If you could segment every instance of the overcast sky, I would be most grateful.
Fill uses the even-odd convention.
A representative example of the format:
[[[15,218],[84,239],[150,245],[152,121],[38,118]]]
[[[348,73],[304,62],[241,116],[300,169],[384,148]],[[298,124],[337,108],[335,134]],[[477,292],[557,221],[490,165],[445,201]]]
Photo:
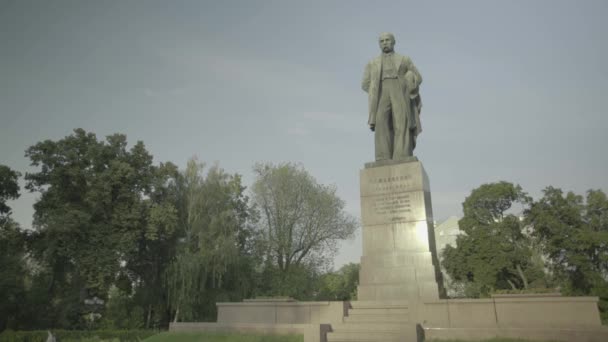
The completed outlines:
[[[24,154],[26,148],[44,139],[60,140],[79,126],[101,138],[113,133],[125,133],[131,144],[141,139],[157,162],[172,161],[182,168],[193,155],[208,163],[218,162],[227,172],[243,174],[245,185],[252,183],[252,165],[257,161],[300,162],[320,183],[335,184],[350,213],[359,217],[359,170],[373,158],[373,136],[367,127],[367,96],[359,87],[365,63],[379,53],[377,35],[385,30],[396,34],[396,51],[410,56],[422,75],[422,131],[415,152],[429,174],[435,219],[439,221],[461,213],[461,203],[472,189],[484,183],[502,180],[518,183],[536,199],[548,184],[582,194],[590,188],[608,191],[608,134],[608,1],[326,1],[186,1],[0,0],[0,163],[22,172],[32,171]],[[24,193],[21,199],[11,203],[16,221],[30,228],[35,194]],[[335,263],[358,262],[362,251],[360,237],[343,244]]]

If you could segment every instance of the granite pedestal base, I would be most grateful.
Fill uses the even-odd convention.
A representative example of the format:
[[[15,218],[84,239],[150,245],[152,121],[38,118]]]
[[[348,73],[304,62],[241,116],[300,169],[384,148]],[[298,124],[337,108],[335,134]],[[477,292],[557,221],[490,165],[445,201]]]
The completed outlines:
[[[363,227],[363,254],[361,258],[360,281],[358,289],[358,299],[365,301],[406,300],[413,302],[424,300],[437,300],[442,296],[443,290],[435,247],[430,189],[428,178],[422,164],[416,160],[401,162],[388,162],[367,163],[365,169],[360,171],[361,207]]]

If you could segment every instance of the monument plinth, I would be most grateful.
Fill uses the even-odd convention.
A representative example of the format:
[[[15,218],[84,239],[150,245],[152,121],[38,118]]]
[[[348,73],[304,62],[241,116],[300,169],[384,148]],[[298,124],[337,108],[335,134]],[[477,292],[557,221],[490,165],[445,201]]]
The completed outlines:
[[[408,161],[404,162],[392,161],[388,163],[368,163],[360,173],[361,208],[363,228],[363,254],[361,258],[360,281],[358,289],[358,299],[366,301],[381,300],[403,300],[414,301],[439,299],[443,291],[435,245],[430,189],[428,177],[420,161]]]

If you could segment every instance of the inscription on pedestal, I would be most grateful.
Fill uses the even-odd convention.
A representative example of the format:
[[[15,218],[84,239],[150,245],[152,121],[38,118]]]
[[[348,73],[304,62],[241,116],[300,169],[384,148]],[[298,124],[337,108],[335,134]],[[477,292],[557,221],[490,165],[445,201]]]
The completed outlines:
[[[430,191],[425,173],[420,163],[403,163],[385,167],[367,168],[361,171],[361,184],[361,197],[378,195],[388,193],[392,193],[410,191]]]
[[[401,175],[403,176],[385,177],[379,177],[370,179],[369,182],[373,191],[379,194],[379,193],[401,191],[405,191],[411,189],[414,184],[413,178],[408,175]]]
[[[389,216],[390,221],[394,221],[393,222],[405,220],[407,215],[411,214],[411,208],[410,197],[409,193],[400,193],[398,194],[392,194],[379,197],[372,199],[373,203],[374,214],[376,215]]]
[[[424,192],[420,191],[410,191],[406,192],[389,193],[372,196],[361,197],[362,211],[362,216],[364,225],[388,224],[400,222],[423,221],[427,220],[427,213],[425,209]]]
[[[430,207],[430,197],[426,206],[429,189],[428,180],[420,162],[412,162],[380,167],[368,168],[361,171],[361,201],[363,225],[390,224],[404,222],[425,221],[432,220],[432,213]]]

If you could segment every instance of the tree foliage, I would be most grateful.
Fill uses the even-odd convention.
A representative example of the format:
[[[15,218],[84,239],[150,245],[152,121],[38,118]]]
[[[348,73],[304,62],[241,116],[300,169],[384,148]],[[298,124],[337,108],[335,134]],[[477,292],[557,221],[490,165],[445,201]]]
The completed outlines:
[[[13,200],[18,198],[20,189],[18,183],[19,173],[4,165],[0,165],[0,270],[2,270],[2,275],[0,278],[0,332],[7,327],[14,328],[18,327],[21,310],[20,305],[24,302],[26,293],[25,288],[26,275],[25,252],[25,235],[20,229],[19,225],[10,217],[11,213],[11,208],[6,204],[7,200]]]
[[[19,323],[23,310],[22,306],[25,301],[26,291],[26,282],[27,266],[25,262],[25,235],[19,228],[16,222],[7,217],[0,224],[0,268],[2,275],[0,278],[0,331],[8,327],[14,329],[20,327]]]
[[[320,184],[300,166],[286,163],[275,166],[271,164],[257,164],[254,168],[256,180],[252,188],[253,200],[260,212],[260,230],[264,236],[267,260],[276,266],[282,275],[286,275],[293,266],[299,267],[304,264],[320,267],[326,266],[335,252],[338,241],[352,236],[357,226],[357,221],[350,215],[344,211],[344,201],[337,196],[335,187]]]
[[[252,193],[258,203],[257,207],[251,206],[239,175],[228,174],[217,166],[207,168],[193,159],[182,173],[171,163],[154,164],[152,156],[140,141],[128,147],[126,136],[117,133],[100,140],[92,133],[78,129],[62,139],[41,141],[28,148],[26,154],[35,170],[25,175],[26,189],[38,194],[32,230],[24,231],[12,220],[7,202],[20,194],[17,179],[21,174],[0,165],[0,266],[4,272],[0,284],[0,328],[24,329],[141,328],[166,327],[170,319],[215,320],[216,301],[234,301],[265,295],[289,295],[300,299],[345,298],[351,294],[356,275],[353,267],[328,275],[322,274],[330,262],[338,240],[352,236],[357,221],[344,212],[344,202],[337,197],[335,187],[319,185],[303,168],[287,164],[276,166],[259,164],[256,168],[257,181]],[[97,304],[90,304],[93,297],[103,300]],[[92,311],[101,315],[90,321]]]
[[[142,246],[142,239],[151,238],[150,230],[173,229],[170,204],[154,201],[157,191],[161,192],[173,166],[169,163],[156,166],[152,165],[152,157],[146,150],[142,142],[138,142],[128,150],[126,136],[119,134],[109,135],[105,141],[98,141],[95,135],[76,128],[73,134],[58,141],[44,140],[27,149],[26,155],[40,171],[26,174],[26,189],[39,193],[39,198],[35,204],[34,226],[35,232],[32,236],[32,255],[49,270],[50,277],[48,286],[49,296],[59,312],[63,310],[70,321],[86,312],[82,299],[94,296],[106,299],[109,288],[121,278],[128,278],[127,267]],[[130,284],[138,278],[123,282]],[[71,295],[63,295],[67,291]],[[57,316],[56,322],[61,321]]]
[[[533,228],[533,234],[539,241],[543,252],[548,258],[547,266],[562,288],[563,292],[573,295],[598,295],[602,300],[600,305],[604,318],[608,318],[608,200],[606,194],[600,190],[589,190],[585,197],[570,192],[565,193],[560,189],[548,186],[543,192],[543,197],[532,204],[526,215],[526,222]]]
[[[505,182],[500,182],[483,185],[473,190],[463,203],[464,216],[459,222],[459,227],[465,234],[457,236],[456,247],[448,246],[443,251],[443,264],[448,274],[453,280],[467,285],[465,291],[467,296],[486,296],[495,290],[504,289],[519,289],[528,288],[531,282],[543,283],[544,279],[542,267],[533,256],[535,252],[531,239],[524,231],[524,226],[518,217],[508,212],[515,203],[525,206],[530,202],[530,198],[524,193],[520,186]]]
[[[600,309],[604,320],[608,319],[608,197],[600,190],[589,190],[584,197],[571,192],[565,193],[560,189],[550,186],[543,190],[543,197],[533,202],[519,187],[505,182],[481,185],[463,202],[464,216],[459,222],[460,228],[465,234],[458,237],[456,247],[447,246],[444,252],[444,266],[451,277],[465,286],[465,293],[470,296],[482,296],[501,289],[520,289],[542,287],[558,287],[562,293],[569,295],[594,295],[600,297]],[[508,212],[514,203],[520,203],[523,208],[521,220]]]
[[[341,301],[352,300],[356,300],[357,296],[357,286],[359,282],[359,276],[360,264],[350,263],[343,266],[337,271],[324,274],[320,277],[320,283],[317,300]]]
[[[19,190],[18,179],[21,174],[15,171],[4,165],[0,165],[0,222],[8,216],[11,212],[11,208],[6,204],[7,200],[13,200],[19,198]]]
[[[209,297],[215,299],[218,293],[239,285],[239,277],[231,277],[237,284],[226,284],[225,276],[231,269],[238,268],[247,254],[248,233],[247,226],[250,213],[248,205],[248,199],[244,194],[244,189],[239,175],[229,175],[217,166],[211,167],[205,175],[204,166],[193,159],[189,163],[179,182],[180,236],[177,253],[166,271],[166,276],[170,303],[176,311],[175,320],[181,317],[188,319],[210,318],[214,313],[214,302],[209,309]],[[202,314],[195,311],[202,306],[207,307]],[[242,286],[238,289],[243,290],[246,286]]]

